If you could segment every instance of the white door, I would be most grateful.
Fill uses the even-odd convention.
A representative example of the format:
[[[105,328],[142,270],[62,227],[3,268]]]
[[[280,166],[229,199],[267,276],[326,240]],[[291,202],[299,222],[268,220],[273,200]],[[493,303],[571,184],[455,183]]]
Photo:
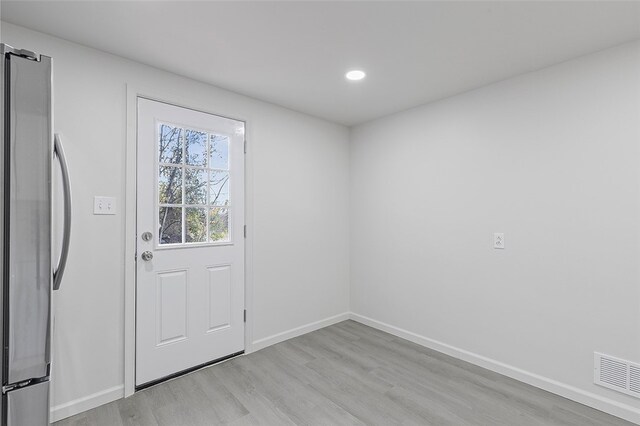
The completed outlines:
[[[137,164],[137,248],[136,329],[136,386],[152,382],[181,371],[243,351],[244,341],[244,122],[237,121],[138,97]]]

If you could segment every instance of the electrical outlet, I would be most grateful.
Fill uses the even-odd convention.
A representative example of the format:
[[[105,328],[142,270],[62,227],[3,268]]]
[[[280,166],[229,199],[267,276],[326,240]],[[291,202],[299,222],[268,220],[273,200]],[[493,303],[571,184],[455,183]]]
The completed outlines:
[[[494,249],[505,249],[504,233],[494,233],[493,244]]]
[[[94,196],[94,215],[116,215],[116,197]]]

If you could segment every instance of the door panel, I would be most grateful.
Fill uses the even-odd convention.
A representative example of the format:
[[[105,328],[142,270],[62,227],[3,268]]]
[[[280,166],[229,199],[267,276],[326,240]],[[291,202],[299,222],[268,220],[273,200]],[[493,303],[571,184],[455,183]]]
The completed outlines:
[[[230,325],[231,308],[230,304],[231,298],[231,287],[232,283],[231,276],[231,265],[220,266],[207,268],[208,272],[209,304],[209,332],[217,330]]]
[[[136,386],[142,385],[190,368],[244,350],[244,123],[226,118],[139,98],[138,103],[137,225]]]
[[[158,333],[158,345],[165,344],[187,338],[187,271],[183,270],[157,274],[157,283],[158,305],[156,308],[158,315],[157,324],[159,328]]]
[[[45,425],[49,425],[49,381],[44,382],[13,390],[7,393],[5,397],[7,405],[7,426]]]
[[[51,165],[53,153],[53,141],[51,125],[51,59],[44,57],[38,62],[15,56],[11,56],[9,95],[14,118],[10,121],[8,155],[11,162],[8,179],[11,202],[9,206],[8,272],[9,291],[5,306],[8,311],[8,332],[5,336],[8,352],[6,384],[47,376],[50,356],[49,345],[50,305],[52,272],[51,257]]]

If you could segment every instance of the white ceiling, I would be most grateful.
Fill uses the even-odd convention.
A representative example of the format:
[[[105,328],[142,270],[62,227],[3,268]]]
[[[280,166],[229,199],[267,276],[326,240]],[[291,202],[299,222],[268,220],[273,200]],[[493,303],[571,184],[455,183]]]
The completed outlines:
[[[0,12],[3,20],[86,45],[234,91],[343,124],[352,125],[615,45],[640,38],[640,2],[353,2],[343,1],[333,2],[103,1],[3,1]],[[350,68],[362,68],[369,75],[359,83],[345,81],[344,74]]]

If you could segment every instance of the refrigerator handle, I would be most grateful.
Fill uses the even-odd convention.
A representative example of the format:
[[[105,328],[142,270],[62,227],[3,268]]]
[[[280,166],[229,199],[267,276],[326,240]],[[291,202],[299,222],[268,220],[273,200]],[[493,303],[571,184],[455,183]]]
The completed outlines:
[[[55,134],[54,141],[54,155],[59,159],[63,183],[64,219],[64,227],[61,252],[59,262],[57,267],[53,273],[53,290],[59,290],[63,274],[66,266],[69,249],[71,225],[71,193],[69,176],[67,164],[59,134]]]

